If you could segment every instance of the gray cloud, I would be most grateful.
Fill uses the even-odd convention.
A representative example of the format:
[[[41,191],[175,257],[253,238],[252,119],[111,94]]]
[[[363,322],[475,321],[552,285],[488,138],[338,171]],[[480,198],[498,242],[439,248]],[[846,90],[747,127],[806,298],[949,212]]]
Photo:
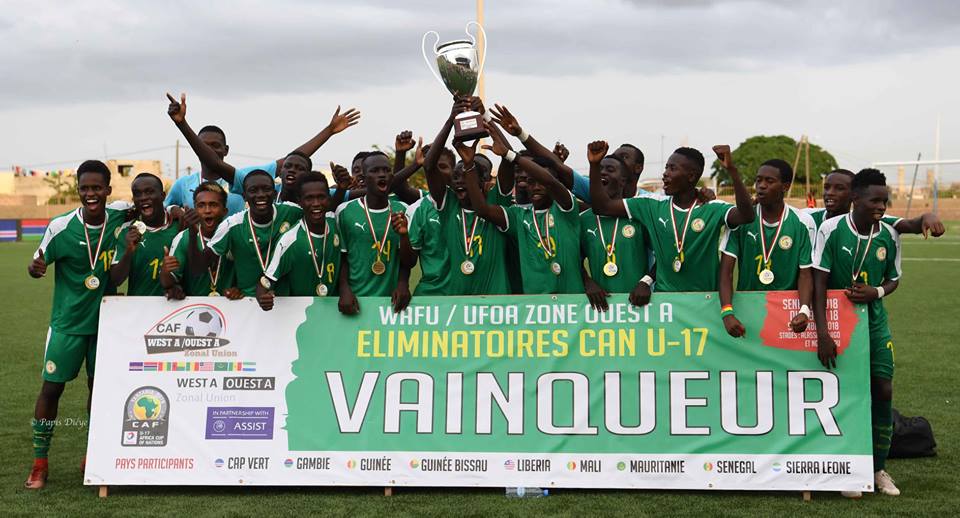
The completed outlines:
[[[0,85],[0,109],[100,101],[154,99],[164,90],[182,90],[215,97],[233,98],[260,94],[335,91],[402,82],[428,76],[417,48],[424,30],[437,29],[444,40],[461,37],[463,24],[474,17],[471,1],[453,9],[448,2],[404,1],[333,2],[279,1],[125,3],[121,2],[34,2],[13,6],[0,15],[0,60],[9,72]],[[757,71],[773,65],[822,66],[843,65],[955,45],[960,5],[951,1],[907,2],[862,0],[842,3],[807,0],[798,2],[644,1],[553,2],[541,0],[487,4],[490,70],[541,76],[579,76],[602,70],[624,70],[644,76],[691,71]]]

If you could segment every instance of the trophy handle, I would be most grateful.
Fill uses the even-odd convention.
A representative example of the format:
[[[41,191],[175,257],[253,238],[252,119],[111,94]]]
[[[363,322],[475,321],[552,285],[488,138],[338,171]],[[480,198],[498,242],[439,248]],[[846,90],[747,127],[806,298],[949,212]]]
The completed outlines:
[[[478,76],[482,75],[482,72],[486,61],[487,43],[487,38],[482,25],[475,21],[471,21],[466,25],[465,32],[471,39],[474,45],[476,45],[476,37],[470,33],[469,28],[473,25],[477,27],[478,34],[482,35],[483,43],[483,48],[479,65]],[[439,35],[438,40],[439,42]]]
[[[439,42],[440,38],[439,34],[435,31],[428,31],[423,36],[421,44],[421,49],[423,57],[428,68],[442,86],[446,87],[443,81],[436,69],[436,65],[435,61],[436,57],[436,46]],[[432,34],[437,38],[435,42],[431,47],[434,54],[434,62],[432,62],[427,55],[426,46],[428,36]]]

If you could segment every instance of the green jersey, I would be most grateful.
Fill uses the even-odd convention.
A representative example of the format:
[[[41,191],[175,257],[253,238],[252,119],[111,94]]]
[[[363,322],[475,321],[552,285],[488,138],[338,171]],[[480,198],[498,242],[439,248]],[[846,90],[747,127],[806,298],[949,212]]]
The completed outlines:
[[[441,240],[449,251],[449,286],[446,295],[477,295],[510,294],[511,290],[507,274],[507,258],[505,248],[506,238],[497,226],[480,218],[471,210],[463,209],[452,189],[448,189],[439,210]],[[496,187],[487,193],[488,204],[499,200]]]
[[[580,234],[577,202],[570,193],[571,208],[564,210],[554,201],[548,209],[535,210],[532,205],[502,207],[507,223],[507,233],[517,245],[523,288],[525,294],[583,293],[579,238]]]
[[[643,232],[627,218],[596,216],[592,209],[588,209],[580,214],[580,240],[581,256],[586,259],[589,274],[596,283],[609,293],[629,293],[644,275],[648,274],[648,252]],[[612,262],[616,267],[607,267],[607,262]],[[612,249],[612,254],[608,255],[608,248]]]
[[[786,204],[782,225],[777,236],[778,224],[762,221],[758,210],[756,221],[725,233],[719,249],[725,254],[738,260],[738,291],[796,290],[800,269],[812,267],[812,248],[816,233],[816,225],[809,215]],[[773,280],[770,284],[763,284],[760,280],[761,272],[768,268],[774,275]],[[765,252],[769,254],[766,262],[764,258]]]
[[[419,282],[414,291],[414,295],[449,295],[448,285],[450,280],[450,258],[446,243],[442,242],[440,220],[440,216],[433,202],[427,197],[422,197],[409,207],[406,214],[409,222],[409,236],[411,247],[419,252],[419,262],[422,274]]]
[[[264,275],[272,281],[277,283],[286,278],[290,296],[324,296],[337,294],[340,265],[340,238],[337,232],[335,219],[328,214],[326,220],[326,227],[323,234],[310,233],[302,220],[282,235],[268,267]]]
[[[121,230],[126,217],[126,211],[107,208],[104,223],[97,226],[86,225],[82,218],[82,209],[78,208],[50,220],[34,258],[42,253],[47,266],[54,264],[55,278],[50,326],[53,330],[70,335],[93,335],[97,334],[100,305],[109,281],[109,268],[113,261],[115,247],[122,234]],[[92,275],[97,281],[86,281]]]
[[[252,221],[249,215],[249,209],[230,216],[223,221],[207,245],[216,255],[222,258],[231,254],[233,259],[237,286],[245,296],[255,297],[258,282],[270,260],[282,234],[299,221],[302,216],[302,209],[294,204],[286,202],[274,205],[273,216],[270,222],[262,225]],[[281,282],[275,289],[278,295],[286,295],[286,284]]]
[[[884,282],[898,280],[901,274],[900,236],[892,226],[881,221],[871,236],[859,234],[852,221],[852,215],[842,217],[832,218],[823,223],[818,231],[814,256],[814,267],[829,273],[828,289],[846,289],[852,285],[856,275],[856,282],[862,282],[874,287],[880,287]],[[868,314],[871,331],[885,327],[888,319],[881,299],[868,303]]]
[[[810,216],[814,222],[817,229],[819,229],[822,224],[827,219],[827,212],[825,208],[806,208],[801,211]],[[883,216],[882,221],[892,226],[896,226],[902,218],[891,216]]]
[[[406,213],[407,206],[399,201],[389,201],[388,207],[366,210],[366,198],[356,198],[340,205],[336,212],[336,220],[341,243],[341,251],[348,254],[349,272],[341,272],[348,275],[350,287],[356,296],[390,296],[397,284],[399,273],[399,253],[400,236],[395,232],[390,224],[390,213],[395,212]],[[381,273],[375,273],[373,268],[382,268]]]
[[[187,296],[208,296],[215,292],[218,295],[223,295],[227,289],[235,286],[235,271],[234,264],[229,253],[219,259],[217,265],[203,270],[201,274],[193,274],[190,269],[190,254],[189,246],[190,238],[189,229],[180,232],[174,239],[171,247],[173,256],[177,259],[179,266],[173,274],[180,284]],[[202,253],[206,242],[198,235],[195,241],[198,252]]]
[[[721,230],[727,227],[727,216],[733,205],[717,200],[702,204],[698,202],[690,209],[682,209],[674,205],[672,197],[658,196],[645,196],[623,200],[628,217],[645,228],[656,260],[656,276],[655,291],[660,292],[703,292],[716,291],[718,283],[719,259],[718,244]],[[682,245],[682,252],[678,250],[678,240]]]
[[[180,230],[178,225],[165,215],[166,220],[163,226],[154,228],[147,226],[130,260],[130,267],[127,282],[127,296],[160,296],[164,294],[164,290],[159,281],[159,275],[165,253],[172,249],[172,242]],[[113,260],[113,264],[117,264],[126,254],[125,234],[133,223],[126,223],[117,242]]]

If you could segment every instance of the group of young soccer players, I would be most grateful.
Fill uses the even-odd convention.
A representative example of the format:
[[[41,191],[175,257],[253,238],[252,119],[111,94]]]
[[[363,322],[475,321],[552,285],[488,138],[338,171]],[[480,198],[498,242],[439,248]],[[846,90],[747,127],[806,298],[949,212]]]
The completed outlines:
[[[348,168],[330,163],[335,189],[324,174],[313,170],[312,155],[331,137],[358,123],[360,112],[338,108],[325,128],[286,156],[263,166],[238,169],[224,161],[229,151],[223,130],[209,125],[195,132],[186,121],[186,98],[169,96],[168,114],[201,161],[202,171],[179,179],[166,194],[160,178],[144,172],[131,183],[132,203],[106,201],[111,192],[109,168],[99,161],[86,161],[76,170],[81,207],[51,220],[28,271],[38,279],[52,262],[56,270],[53,308],[44,357],[43,380],[33,419],[34,464],[25,487],[44,488],[48,473],[47,458],[64,384],[77,376],[84,362],[92,389],[100,299],[126,282],[126,294],[181,299],[187,296],[255,297],[262,310],[272,310],[276,296],[338,296],[340,311],[347,316],[362,311],[358,297],[389,296],[395,312],[403,311],[414,296],[582,293],[593,307],[605,311],[610,293],[627,293],[633,305],[647,305],[653,292],[719,292],[723,325],[734,338],[746,333],[732,306],[736,269],[738,290],[797,290],[802,308],[789,327],[802,333],[811,321],[825,322],[827,289],[842,289],[851,302],[868,304],[875,476],[878,492],[900,494],[883,467],[892,431],[893,346],[882,299],[897,289],[900,276],[900,232],[941,235],[945,228],[932,213],[908,221],[884,216],[889,194],[882,172],[834,170],[825,179],[824,209],[799,210],[784,203],[794,176],[789,163],[770,159],[758,169],[752,198],[733,162],[729,145],[712,148],[733,182],[735,204],[717,200],[711,190],[698,188],[706,158],[694,148],[677,148],[664,164],[662,194],[637,190],[644,163],[643,152],[627,143],[612,151],[603,140],[588,143],[589,175],[582,175],[565,164],[566,147],[546,148],[527,132],[504,105],[486,109],[478,98],[458,98],[433,141],[425,146],[406,131],[397,136],[394,162],[380,151],[358,153]],[[455,142],[447,148],[456,114],[469,109],[482,113],[491,144],[482,146],[500,159],[497,167],[472,143]],[[837,347],[824,326],[817,326],[819,359],[827,369],[836,365]],[[407,178],[422,168],[428,190],[412,189]],[[422,275],[411,295],[410,272],[419,263]],[[524,148],[516,151],[506,135],[514,137]],[[404,156],[412,150],[416,155],[408,167]]]

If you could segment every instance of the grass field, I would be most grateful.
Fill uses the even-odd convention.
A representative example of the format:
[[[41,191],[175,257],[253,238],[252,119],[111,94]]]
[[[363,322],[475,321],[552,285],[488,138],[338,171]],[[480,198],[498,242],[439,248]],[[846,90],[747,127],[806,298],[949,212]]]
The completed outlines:
[[[889,461],[888,467],[904,494],[898,498],[867,495],[860,501],[848,501],[836,494],[816,493],[812,502],[802,503],[799,493],[559,490],[546,499],[507,500],[502,489],[476,490],[402,489],[387,499],[379,489],[273,488],[114,488],[109,499],[98,500],[95,489],[83,486],[79,466],[86,442],[86,385],[81,379],[69,385],[60,406],[60,420],[83,422],[58,426],[51,453],[51,479],[45,490],[33,492],[21,488],[32,460],[30,421],[40,380],[39,374],[53,279],[31,280],[24,271],[33,249],[29,243],[0,244],[0,285],[5,289],[0,347],[5,358],[0,382],[0,451],[4,452],[0,475],[0,514],[7,516],[135,515],[139,517],[174,514],[225,516],[301,515],[305,514],[418,516],[427,515],[485,516],[556,515],[570,516],[611,515],[789,516],[800,513],[817,516],[944,516],[957,514],[960,503],[958,484],[960,439],[957,434],[960,417],[955,390],[960,363],[953,351],[960,332],[960,311],[957,307],[956,285],[960,284],[960,224],[950,224],[948,236],[926,242],[914,236],[904,237],[904,279],[899,290],[887,301],[895,344],[897,364],[894,405],[906,415],[924,415],[932,422],[939,445],[939,457]]]

